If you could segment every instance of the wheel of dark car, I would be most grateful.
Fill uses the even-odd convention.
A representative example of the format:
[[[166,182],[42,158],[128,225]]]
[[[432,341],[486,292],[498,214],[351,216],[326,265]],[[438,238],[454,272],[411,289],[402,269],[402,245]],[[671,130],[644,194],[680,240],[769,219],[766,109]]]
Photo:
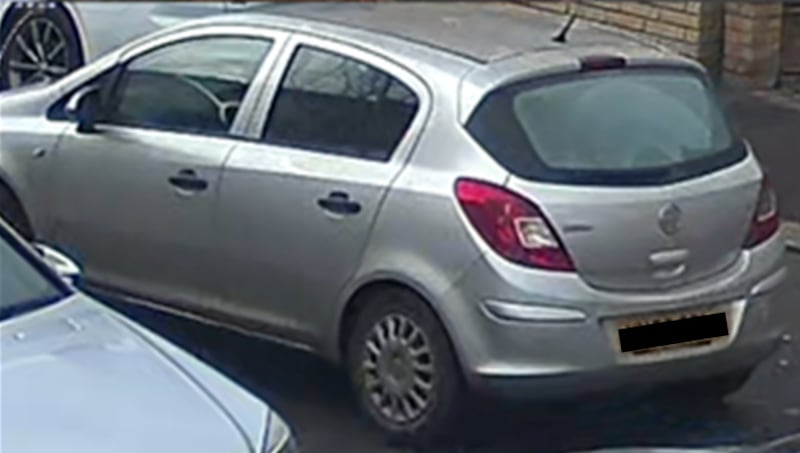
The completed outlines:
[[[405,290],[389,289],[375,296],[360,313],[348,341],[347,360],[349,375],[361,408],[371,421],[387,434],[392,441],[404,443],[429,443],[440,439],[447,434],[459,412],[460,396],[463,386],[460,371],[449,340],[437,317],[419,297]]]
[[[22,207],[13,195],[4,187],[0,183],[0,214],[12,228],[14,228],[20,235],[29,240],[33,239],[33,231]]]
[[[49,82],[60,78],[79,66],[83,63],[79,39],[69,18],[65,12],[56,6],[43,4],[36,7],[16,7],[11,13],[10,26],[5,27],[0,38],[0,89],[9,89],[41,82]]]

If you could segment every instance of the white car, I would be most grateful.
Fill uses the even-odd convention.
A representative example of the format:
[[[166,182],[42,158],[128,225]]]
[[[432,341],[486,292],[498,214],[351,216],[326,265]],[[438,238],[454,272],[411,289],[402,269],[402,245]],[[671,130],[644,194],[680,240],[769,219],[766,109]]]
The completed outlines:
[[[47,247],[38,246],[39,254],[26,244],[0,220],[0,418],[0,451],[8,453],[76,452],[85,453],[182,453],[221,452],[296,453],[296,445],[287,424],[263,402],[219,373],[175,346],[74,289],[67,279],[75,276],[76,267],[66,257]]]
[[[265,2],[227,1],[132,2],[28,0],[0,0],[0,90],[56,80],[76,68],[93,61],[110,50],[155,30],[189,19],[261,7]]]

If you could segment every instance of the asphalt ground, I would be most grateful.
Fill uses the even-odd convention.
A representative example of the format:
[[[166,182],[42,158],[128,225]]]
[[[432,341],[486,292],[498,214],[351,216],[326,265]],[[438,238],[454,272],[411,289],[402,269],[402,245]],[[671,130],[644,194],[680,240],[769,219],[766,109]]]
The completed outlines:
[[[663,446],[676,447],[734,445],[762,442],[800,431],[800,318],[800,254],[791,253],[787,260],[789,276],[773,303],[779,314],[789,321],[789,333],[794,339],[762,364],[743,388],[719,406],[699,405],[689,401],[629,398],[622,392],[601,401],[565,401],[554,406],[516,405],[498,401],[474,401],[452,444],[436,449],[435,453],[499,453],[566,452],[604,447]],[[303,453],[404,453],[412,450],[389,446],[358,414],[343,373],[334,367],[310,355],[248,336],[138,306],[109,301],[114,306],[205,360],[271,404],[293,425]]]
[[[781,97],[775,93],[756,93],[731,87],[726,87],[721,90],[721,98],[730,114],[732,121],[740,134],[750,142],[757,157],[766,171],[771,182],[778,193],[782,217],[787,221],[800,223],[800,102],[787,98]]]

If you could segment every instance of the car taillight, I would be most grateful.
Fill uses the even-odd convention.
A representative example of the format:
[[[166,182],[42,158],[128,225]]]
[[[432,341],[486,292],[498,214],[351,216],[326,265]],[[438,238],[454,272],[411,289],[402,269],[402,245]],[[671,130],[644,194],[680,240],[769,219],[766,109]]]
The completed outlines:
[[[777,199],[776,193],[769,183],[767,179],[763,180],[755,212],[745,245],[746,248],[752,248],[762,243],[777,233],[780,224]]]
[[[510,261],[527,266],[554,271],[575,271],[573,262],[543,213],[532,203],[521,196],[495,184],[468,179],[459,179],[456,184],[456,196],[469,221],[487,243],[499,254]]]

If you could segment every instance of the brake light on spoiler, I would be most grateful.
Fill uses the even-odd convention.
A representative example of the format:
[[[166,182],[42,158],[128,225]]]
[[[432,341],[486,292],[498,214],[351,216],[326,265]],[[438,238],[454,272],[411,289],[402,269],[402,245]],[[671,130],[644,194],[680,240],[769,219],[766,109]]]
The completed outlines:
[[[624,68],[627,63],[625,58],[619,56],[609,55],[591,55],[580,58],[580,70],[582,72],[617,69]]]

